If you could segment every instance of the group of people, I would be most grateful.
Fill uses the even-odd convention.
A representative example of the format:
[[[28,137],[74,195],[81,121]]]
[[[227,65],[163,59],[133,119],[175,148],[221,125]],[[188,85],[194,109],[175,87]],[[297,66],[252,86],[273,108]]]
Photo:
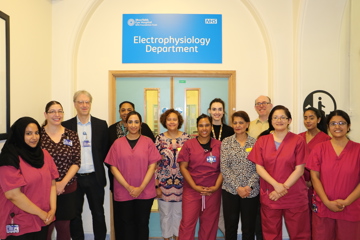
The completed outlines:
[[[218,227],[224,232],[226,240],[237,240],[240,217],[242,239],[255,239],[275,240],[282,239],[282,219],[284,218],[290,239],[315,240],[360,239],[360,145],[347,137],[351,124],[348,114],[341,110],[335,110],[326,117],[315,108],[309,108],[304,111],[304,124],[308,131],[298,134],[288,131],[292,120],[290,111],[283,105],[273,106],[269,97],[260,95],[255,101],[255,109],[260,117],[252,121],[244,110],[232,113],[230,125],[225,124],[225,102],[217,97],[209,103],[208,114],[201,114],[197,119],[197,136],[193,138],[180,130],[184,121],[182,115],[174,109],[167,109],[159,119],[166,131],[155,137],[132,102],[126,101],[119,104],[120,121],[107,128],[106,122],[90,115],[92,96],[86,91],[77,91],[73,99],[78,116],[63,122],[64,110],[58,101],[50,101],[45,108],[45,121],[42,127],[31,117],[23,117],[15,122],[0,155],[0,205],[4,207],[0,212],[0,239],[51,239],[52,231],[56,227],[58,240],[84,240],[84,233],[81,218],[85,194],[92,214],[94,239],[105,240],[106,230],[104,208],[105,164],[108,168],[112,199],[115,236],[117,240],[147,240],[149,236],[149,218],[154,198],[158,199],[162,235],[165,240],[173,239],[188,240],[194,239],[196,226],[199,221],[198,240],[215,240]]]

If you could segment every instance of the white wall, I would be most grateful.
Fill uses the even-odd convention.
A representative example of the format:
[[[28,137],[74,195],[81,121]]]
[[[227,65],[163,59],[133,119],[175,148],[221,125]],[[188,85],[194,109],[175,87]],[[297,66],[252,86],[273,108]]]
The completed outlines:
[[[0,0],[0,10],[10,16],[10,102],[11,100],[10,120],[11,124],[20,117],[25,116],[30,116],[41,122],[44,120],[43,114],[46,102],[51,100],[51,95],[52,83],[51,78],[52,64],[51,60],[52,48],[51,34],[52,26],[51,11],[52,5],[50,1],[32,1],[10,0]],[[0,148],[1,150],[4,141],[0,141]]]

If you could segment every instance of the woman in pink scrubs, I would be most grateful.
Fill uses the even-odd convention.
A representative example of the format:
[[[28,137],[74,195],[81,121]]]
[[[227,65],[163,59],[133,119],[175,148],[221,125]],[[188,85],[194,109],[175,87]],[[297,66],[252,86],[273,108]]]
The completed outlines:
[[[113,191],[116,207],[114,207],[118,212],[119,219],[121,226],[117,232],[122,239],[127,240],[149,240],[149,221],[151,208],[154,199],[156,195],[154,175],[157,161],[161,160],[161,156],[151,139],[140,134],[142,120],[141,116],[138,112],[132,111],[126,116],[126,121],[128,132],[126,136],[117,139],[112,145],[104,162],[110,165],[110,169],[114,177],[114,186]]]
[[[341,110],[335,110],[328,115],[327,120],[327,126],[333,138],[329,141],[323,142],[315,146],[308,159],[307,166],[311,171],[311,177],[315,193],[313,204],[313,212],[312,219],[313,223],[312,234],[313,240],[337,240],[360,239],[360,161],[360,144],[352,141],[347,137],[351,123],[348,114]]]
[[[263,236],[265,240],[278,240],[282,239],[282,217],[284,217],[286,226],[291,240],[310,239],[310,222],[309,209],[307,195],[307,188],[303,176],[305,163],[307,155],[307,150],[305,141],[299,136],[289,131],[289,126],[292,120],[289,110],[285,106],[277,105],[271,111],[268,119],[269,125],[269,129],[262,133],[258,139],[248,157],[248,159],[255,163],[257,171],[260,176],[260,195],[262,224]]]
[[[55,220],[56,202],[56,190],[55,179],[59,177],[56,165],[47,151],[40,148],[40,127],[37,121],[29,117],[24,117],[19,119],[12,125],[9,137],[1,151],[0,158],[0,239],[43,240],[47,237],[48,225]]]
[[[304,125],[306,128],[308,130],[299,134],[306,142],[308,147],[310,153],[316,144],[332,139],[327,133],[327,129],[325,116],[323,116],[319,110],[313,107],[310,107],[305,110],[303,115]],[[309,207],[310,217],[311,217],[312,200],[313,194],[313,189],[310,176],[310,170],[305,168],[304,176],[308,190]]]
[[[222,175],[220,172],[220,148],[221,142],[210,137],[212,125],[211,117],[202,113],[197,119],[197,124],[198,136],[185,142],[179,154],[178,159],[180,166],[180,170],[184,178],[182,205],[182,219],[180,224],[179,237],[180,240],[194,240],[196,223],[200,218],[200,227],[198,237],[199,240],[215,240],[217,231],[221,199],[221,191]]]

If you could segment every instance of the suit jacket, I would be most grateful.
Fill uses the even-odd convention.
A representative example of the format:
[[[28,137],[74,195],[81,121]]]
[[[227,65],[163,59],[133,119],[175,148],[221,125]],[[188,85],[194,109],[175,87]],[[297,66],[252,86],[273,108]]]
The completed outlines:
[[[91,143],[92,153],[95,171],[96,176],[99,184],[104,187],[106,185],[106,181],[104,165],[104,161],[108,151],[108,129],[106,121],[91,116],[91,128],[92,132]],[[75,117],[61,123],[64,127],[77,132],[77,117]]]

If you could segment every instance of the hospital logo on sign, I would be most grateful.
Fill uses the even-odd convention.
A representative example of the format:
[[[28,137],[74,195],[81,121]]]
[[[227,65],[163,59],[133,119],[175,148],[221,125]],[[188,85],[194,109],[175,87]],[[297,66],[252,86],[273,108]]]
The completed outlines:
[[[133,19],[129,19],[127,23],[128,23],[129,26],[134,26],[135,22],[135,20]]]

